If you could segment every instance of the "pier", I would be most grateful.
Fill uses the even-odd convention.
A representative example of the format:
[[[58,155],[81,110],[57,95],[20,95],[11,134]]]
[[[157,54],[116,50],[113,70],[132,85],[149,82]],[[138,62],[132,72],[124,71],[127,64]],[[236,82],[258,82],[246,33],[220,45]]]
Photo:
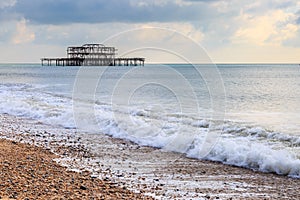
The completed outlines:
[[[144,66],[145,58],[134,57],[132,58],[124,58],[122,57],[116,58],[117,49],[114,47],[107,47],[101,44],[86,44],[82,46],[67,47],[67,58],[41,58],[41,62],[42,66]]]

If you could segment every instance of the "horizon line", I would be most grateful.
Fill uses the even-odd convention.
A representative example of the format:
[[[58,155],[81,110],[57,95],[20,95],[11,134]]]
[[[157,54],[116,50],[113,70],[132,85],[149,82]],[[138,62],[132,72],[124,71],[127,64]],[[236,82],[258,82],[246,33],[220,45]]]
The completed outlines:
[[[155,64],[220,64],[218,65],[234,64],[238,65],[239,64],[299,64],[300,66],[300,61],[298,62],[218,62],[204,63],[189,62],[191,63],[181,62],[149,62],[145,63],[145,65],[148,64],[150,65]],[[11,64],[9,65],[15,64],[19,64],[28,65],[32,64],[37,65],[42,63],[39,62],[0,62],[0,65]]]

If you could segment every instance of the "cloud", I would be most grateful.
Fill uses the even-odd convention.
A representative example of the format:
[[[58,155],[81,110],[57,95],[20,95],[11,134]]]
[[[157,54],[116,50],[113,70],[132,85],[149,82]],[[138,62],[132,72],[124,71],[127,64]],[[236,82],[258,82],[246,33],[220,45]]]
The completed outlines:
[[[298,26],[294,24],[295,14],[287,13],[281,10],[277,10],[273,11],[270,11],[261,16],[254,16],[247,14],[243,14],[237,19],[246,25],[240,27],[236,32],[232,38],[233,41],[237,43],[246,43],[260,45],[264,45],[268,44],[275,45],[281,45],[283,41],[292,38],[296,36],[298,30]]]
[[[221,0],[184,0],[184,2],[201,2],[210,3],[219,1],[223,1]]]
[[[173,29],[193,39],[210,51],[221,49],[238,53],[244,48],[251,47],[248,51],[255,55],[254,48],[262,48],[267,49],[271,46],[275,48],[286,47],[292,47],[296,48],[300,46],[300,14],[299,10],[300,2],[296,0],[256,0],[250,1],[240,0],[116,0],[16,0],[0,0],[0,43],[9,45],[13,43],[31,45],[55,45],[61,47],[64,52],[66,45],[79,45],[86,42],[100,42],[113,35],[126,30],[143,27],[159,27]],[[158,34],[154,34],[148,29],[138,35],[120,42],[116,46],[126,47],[139,42],[139,38],[143,41],[158,38],[161,43],[165,42],[176,43],[171,37],[165,37]],[[135,39],[132,43],[131,39]]]
[[[298,17],[296,21],[297,24],[300,25],[300,11],[298,11],[297,14]],[[299,5],[300,7],[300,2]]]
[[[0,3],[0,9],[6,8],[7,7],[11,7],[15,5],[16,4],[16,0],[1,0]]]
[[[91,24],[81,23],[75,23],[77,24],[54,25],[36,25],[32,26],[35,34],[35,39],[33,43],[47,45],[45,44],[60,45],[64,48],[69,45],[79,45],[83,43],[90,43],[91,41],[96,42],[102,42],[107,38],[117,33],[130,29],[135,28],[134,24],[114,23],[111,24],[109,23]]]
[[[26,21],[27,20],[23,19],[21,21],[17,23],[16,28],[16,32],[14,36],[13,37],[12,42],[15,44],[22,44],[31,42],[35,39],[35,35],[33,31],[29,30],[26,25]]]
[[[22,14],[24,18],[36,23],[43,24],[57,24],[80,23],[97,23],[120,22],[130,23],[149,22],[165,22],[190,21],[199,20],[202,18],[214,15],[214,11],[211,7],[204,3],[198,4],[181,4],[180,1],[173,1],[169,0],[165,1],[161,1],[155,0],[156,1],[128,0],[112,0],[108,1],[104,0],[87,0],[83,1],[77,0],[62,0],[58,1],[54,0],[23,0],[17,2],[14,8],[15,12]]]

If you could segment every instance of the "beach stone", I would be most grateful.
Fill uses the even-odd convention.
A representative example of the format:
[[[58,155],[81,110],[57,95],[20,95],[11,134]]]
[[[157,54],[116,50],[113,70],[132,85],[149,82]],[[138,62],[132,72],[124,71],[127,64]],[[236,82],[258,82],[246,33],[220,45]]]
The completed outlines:
[[[87,190],[87,187],[86,187],[82,185],[80,187],[81,190]]]
[[[139,194],[134,193],[118,185],[117,183],[113,182],[114,186],[109,182],[95,178],[91,178],[91,173],[86,171],[81,174],[76,172],[70,172],[64,167],[60,166],[52,160],[58,156],[38,147],[18,143],[14,145],[12,142],[0,139],[0,199],[153,199],[150,197],[145,197]]]

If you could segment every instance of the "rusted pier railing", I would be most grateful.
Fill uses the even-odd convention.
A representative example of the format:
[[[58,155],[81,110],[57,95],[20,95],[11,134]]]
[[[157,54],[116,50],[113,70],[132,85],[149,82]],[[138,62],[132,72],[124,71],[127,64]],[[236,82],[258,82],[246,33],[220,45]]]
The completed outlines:
[[[115,47],[106,47],[101,44],[87,44],[80,47],[67,47],[67,58],[41,58],[41,64],[44,66],[82,66],[144,66],[145,58],[140,58],[136,57],[130,58],[117,58],[115,57],[117,50]]]
[[[72,58],[42,58],[41,60],[42,66],[144,66],[145,60],[144,58],[117,58],[110,60],[112,59],[92,59]]]

